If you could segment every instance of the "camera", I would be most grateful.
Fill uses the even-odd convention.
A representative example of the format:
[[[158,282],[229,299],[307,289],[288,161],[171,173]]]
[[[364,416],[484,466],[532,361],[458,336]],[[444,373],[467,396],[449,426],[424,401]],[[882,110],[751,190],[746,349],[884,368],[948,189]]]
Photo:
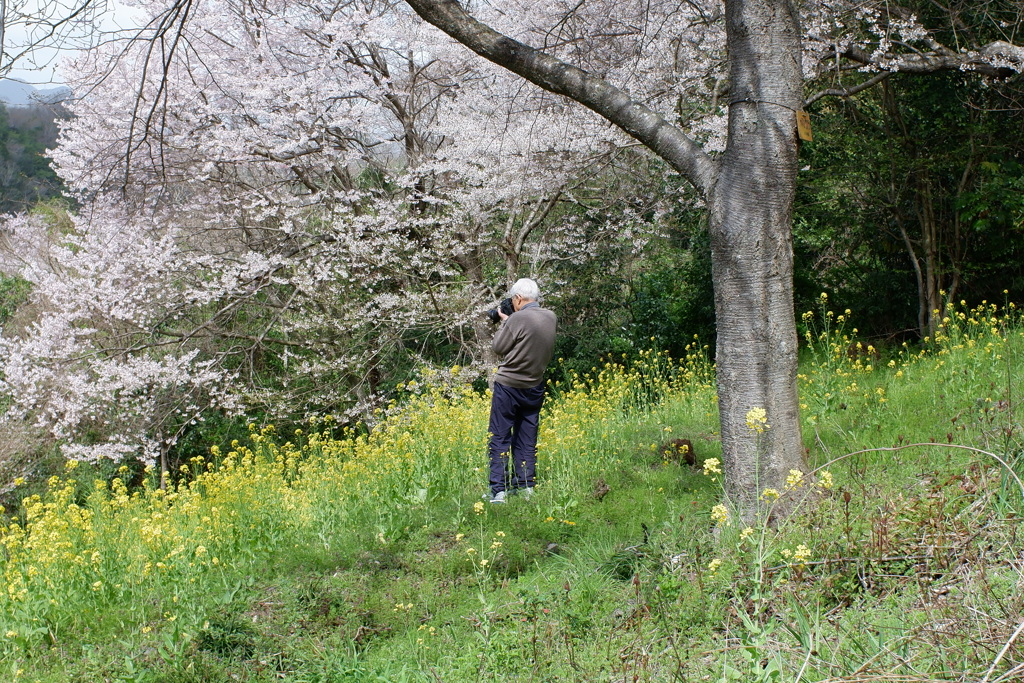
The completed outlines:
[[[499,311],[507,315],[512,315],[515,311],[511,298],[506,298],[500,302],[497,308],[488,310],[486,314],[491,321],[496,324],[501,322]]]

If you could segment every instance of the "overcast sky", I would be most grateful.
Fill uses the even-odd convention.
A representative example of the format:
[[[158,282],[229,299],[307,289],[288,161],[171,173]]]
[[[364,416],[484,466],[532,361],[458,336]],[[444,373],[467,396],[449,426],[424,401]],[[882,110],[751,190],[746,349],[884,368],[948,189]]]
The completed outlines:
[[[19,60],[9,74],[9,78],[33,84],[39,87],[44,88],[63,84],[58,69],[61,59],[72,54],[89,41],[90,35],[80,32],[76,35],[70,36],[61,42],[36,49],[30,58]],[[123,7],[114,0],[99,0],[95,6],[109,6],[109,10],[103,14],[100,32],[110,32],[131,28],[137,25],[135,19],[138,15],[137,9]],[[26,42],[26,26],[15,24],[7,27],[8,34],[5,39],[5,48],[10,52]],[[33,0],[31,4],[53,6],[58,4],[67,7],[80,6],[84,0]]]

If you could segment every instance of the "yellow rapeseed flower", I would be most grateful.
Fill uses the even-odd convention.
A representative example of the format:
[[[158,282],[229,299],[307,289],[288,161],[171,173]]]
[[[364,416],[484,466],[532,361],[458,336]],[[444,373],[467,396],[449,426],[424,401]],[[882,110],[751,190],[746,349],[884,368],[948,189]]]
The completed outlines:
[[[729,524],[729,509],[723,504],[716,504],[711,510],[710,516],[715,523],[720,526]]]
[[[818,485],[827,490],[831,490],[834,485],[833,475],[828,471],[823,470],[818,473]]]
[[[720,460],[716,458],[709,458],[704,461],[703,466],[703,473],[708,476],[716,474],[721,474],[720,464]]]
[[[748,412],[746,416],[746,423],[749,429],[760,434],[771,427],[767,422],[767,415],[765,409],[761,407],[753,407]]]
[[[807,545],[803,544],[799,544],[792,554],[792,558],[795,564],[801,567],[803,567],[811,556],[811,552]]]

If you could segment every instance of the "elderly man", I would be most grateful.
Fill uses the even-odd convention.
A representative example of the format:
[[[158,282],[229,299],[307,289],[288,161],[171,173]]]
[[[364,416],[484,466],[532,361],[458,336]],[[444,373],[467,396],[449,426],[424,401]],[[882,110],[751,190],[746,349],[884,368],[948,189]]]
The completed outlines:
[[[545,393],[544,372],[553,355],[556,325],[556,314],[539,306],[540,293],[537,283],[530,279],[520,279],[512,287],[509,293],[514,311],[510,316],[499,311],[501,323],[492,340],[492,349],[502,359],[494,379],[489,429],[491,436],[489,444],[491,503],[504,503],[509,492],[521,491],[526,498],[532,494],[536,473],[536,445],[540,412]],[[511,474],[509,464],[510,456],[512,461]]]

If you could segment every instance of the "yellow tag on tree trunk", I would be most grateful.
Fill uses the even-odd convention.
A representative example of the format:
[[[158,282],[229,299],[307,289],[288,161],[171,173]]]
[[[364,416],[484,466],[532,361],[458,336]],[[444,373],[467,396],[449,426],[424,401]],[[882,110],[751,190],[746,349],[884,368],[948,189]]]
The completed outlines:
[[[798,135],[801,140],[808,141],[812,141],[812,134],[810,118],[808,113],[802,109],[796,112]]]

